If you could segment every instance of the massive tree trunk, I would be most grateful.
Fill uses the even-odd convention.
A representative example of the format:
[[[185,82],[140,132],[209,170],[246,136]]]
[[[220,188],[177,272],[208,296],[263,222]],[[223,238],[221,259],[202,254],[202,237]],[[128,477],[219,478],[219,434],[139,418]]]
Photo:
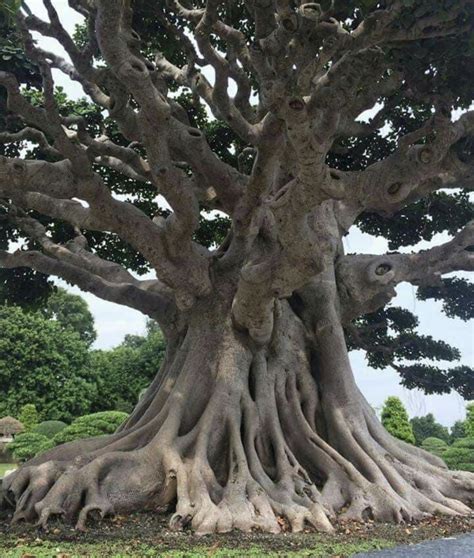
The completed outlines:
[[[293,530],[301,530],[306,522],[322,530],[332,530],[331,521],[339,512],[344,519],[395,521],[416,519],[432,513],[469,513],[469,508],[463,503],[473,497],[474,482],[469,474],[448,471],[439,458],[393,438],[385,431],[355,384],[338,311],[334,282],[326,281],[312,298],[312,311],[308,313],[309,286],[288,300],[276,301],[273,312],[273,330],[269,342],[258,345],[233,323],[227,289],[222,287],[221,296],[200,302],[192,312],[181,335],[170,342],[164,364],[150,388],[127,421],[115,435],[62,445],[32,460],[6,479],[4,489],[6,500],[16,508],[14,520],[38,518],[43,526],[54,513],[78,518],[78,527],[83,529],[90,511],[105,513],[176,507],[171,523],[175,528],[191,524],[197,533],[224,532],[234,528],[279,532],[284,517]]]
[[[247,15],[237,15],[220,0],[208,0],[189,10],[177,0],[144,4],[144,20],[135,17],[136,1],[69,2],[87,19],[88,42],[84,50],[69,36],[51,2],[44,0],[49,21],[19,13],[17,20],[28,58],[37,65],[43,81],[44,107],[31,104],[14,75],[0,71],[0,84],[7,90],[8,108],[24,126],[0,133],[0,143],[35,142],[43,160],[0,158],[0,214],[28,243],[13,253],[0,249],[0,267],[25,267],[62,278],[102,298],[138,309],[158,321],[169,341],[165,364],[126,424],[115,435],[63,445],[32,460],[4,481],[2,498],[15,508],[14,519],[38,519],[44,526],[52,514],[70,514],[83,528],[91,510],[107,513],[174,505],[173,526],[191,524],[199,533],[255,528],[277,532],[284,517],[295,531],[307,522],[327,531],[335,514],[354,519],[404,520],[432,513],[468,513],[474,490],[473,474],[448,471],[438,458],[395,439],[384,430],[354,382],[343,330],[351,321],[383,307],[394,296],[396,283],[438,285],[442,274],[473,269],[474,225],[452,219],[456,235],[448,242],[416,254],[343,255],[342,238],[364,213],[391,216],[440,189],[472,184],[472,152],[467,148],[474,132],[474,110],[451,122],[450,109],[470,105],[457,89],[450,91],[438,64],[451,50],[419,49],[418,41],[463,37],[465,46],[471,25],[457,7],[414,17],[406,2],[375,4],[365,15],[348,2],[324,9],[318,4],[283,1],[237,2]],[[54,93],[53,68],[79,82],[102,116],[105,111],[112,122],[89,123],[85,116],[64,117]],[[208,248],[196,242],[203,210],[223,212],[231,221],[229,235],[219,247]],[[85,230],[120,238],[139,258],[114,255],[89,244]],[[210,149],[211,126],[198,124],[205,105],[234,138]],[[152,62],[151,22],[156,20],[174,45],[172,61],[160,50]],[[68,54],[70,62],[36,45],[32,32],[56,38]],[[141,281],[122,266],[144,258],[157,279]],[[425,53],[426,73],[410,65],[411,55],[405,44]],[[151,202],[150,191],[165,198],[171,210],[166,216]],[[144,23],[148,39],[142,46],[133,25]],[[188,114],[189,105],[176,94],[182,91],[194,100],[195,118]],[[404,114],[407,106],[417,109],[417,128]],[[67,238],[53,233],[58,223],[69,223]],[[372,107],[375,112],[368,124],[358,118]],[[378,133],[387,126],[392,129],[389,142]],[[211,67],[215,78],[210,82],[203,69]]]

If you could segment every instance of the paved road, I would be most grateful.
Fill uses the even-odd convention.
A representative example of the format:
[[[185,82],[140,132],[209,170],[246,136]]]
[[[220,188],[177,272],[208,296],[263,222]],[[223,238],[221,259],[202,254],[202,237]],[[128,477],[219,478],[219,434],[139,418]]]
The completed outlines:
[[[351,558],[474,558],[474,532],[469,534],[453,538],[440,539],[409,546],[400,546],[393,549],[356,554]]]

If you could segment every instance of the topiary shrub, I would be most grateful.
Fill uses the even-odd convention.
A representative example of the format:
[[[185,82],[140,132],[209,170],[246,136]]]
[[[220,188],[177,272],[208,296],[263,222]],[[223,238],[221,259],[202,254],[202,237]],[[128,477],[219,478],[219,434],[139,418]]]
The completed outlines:
[[[128,414],[120,411],[106,411],[83,416],[78,418],[70,425],[54,436],[52,444],[57,445],[79,439],[94,437],[114,433],[121,424],[128,418]]]
[[[32,432],[26,432],[16,436],[13,442],[7,445],[7,448],[15,459],[19,461],[24,461],[31,458],[40,453],[42,453],[53,446],[52,440],[41,434]]]
[[[447,445],[445,441],[435,437],[427,437],[422,443],[421,447],[427,451],[444,459],[444,455],[447,450],[449,446]]]
[[[443,453],[443,458],[450,469],[468,471],[474,473],[474,437],[468,437],[456,441]]]
[[[51,439],[57,434],[63,430],[68,426],[65,422],[54,420],[46,421],[40,423],[31,430],[35,433],[41,434],[45,436],[50,439]]]

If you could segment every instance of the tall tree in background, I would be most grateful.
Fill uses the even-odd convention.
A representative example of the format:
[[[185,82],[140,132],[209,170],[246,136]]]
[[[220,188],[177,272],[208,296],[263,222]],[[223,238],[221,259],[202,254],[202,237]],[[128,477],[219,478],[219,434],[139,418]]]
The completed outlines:
[[[15,20],[27,56],[42,76],[42,91],[23,90],[14,74],[0,73],[10,112],[2,142],[25,149],[1,159],[0,196],[7,241],[22,242],[22,249],[0,252],[0,265],[10,269],[21,267],[60,277],[107,300],[128,305],[156,320],[167,338],[167,353],[162,368],[127,422],[112,436],[67,444],[41,455],[3,481],[5,501],[16,509],[15,518],[37,519],[44,526],[52,514],[78,515],[78,527],[83,527],[90,511],[127,511],[177,502],[172,526],[192,525],[199,533],[257,528],[277,533],[281,515],[298,531],[306,521],[325,531],[337,511],[348,519],[404,520],[435,513],[470,513],[466,504],[474,495],[474,476],[447,470],[438,458],[392,437],[383,428],[355,384],[347,347],[365,349],[371,365],[396,367],[405,385],[442,393],[454,388],[468,398],[473,391],[472,370],[464,366],[450,369],[419,363],[421,359],[454,361],[460,354],[446,343],[416,334],[416,317],[400,309],[386,307],[402,280],[420,287],[418,297],[442,299],[446,314],[467,319],[472,315],[472,286],[462,279],[441,279],[448,272],[474,269],[474,226],[466,190],[472,187],[474,110],[452,121],[452,109],[467,109],[472,101],[474,7],[466,0],[337,1],[318,4],[277,0],[166,2],[115,0],[70,0],[70,5],[87,20],[85,28],[72,40],[50,0],[44,0],[48,22],[25,10]],[[344,254],[342,238],[357,224],[363,231],[388,238],[390,254]],[[72,103],[53,87],[52,68],[79,82],[91,101]],[[414,254],[393,252],[443,231],[451,236],[443,244]],[[57,39],[69,55],[67,61],[35,44],[31,32]],[[156,279],[140,280],[129,271],[154,271]],[[165,197],[171,210],[159,209],[157,195]],[[357,118],[375,105],[370,120]]]
[[[384,404],[381,415],[381,422],[388,432],[397,438],[411,444],[415,444],[415,438],[412,427],[409,420],[407,412],[401,400],[398,397],[392,396],[387,398]]]
[[[127,335],[123,342],[118,346],[108,350],[98,350],[91,352],[91,373],[96,380],[97,392],[97,398],[92,407],[92,411],[113,410],[131,412],[136,404],[143,389],[149,386],[161,366],[165,353],[165,344],[163,336],[155,322],[148,320],[145,336]]]
[[[91,403],[97,399],[96,379],[90,372],[88,347],[79,337],[77,333],[63,327],[54,320],[48,320],[38,312],[33,312],[14,306],[0,306],[0,416],[11,415],[18,417],[24,405],[37,410],[41,420],[69,420],[90,411]]]
[[[424,439],[429,437],[433,437],[441,439],[448,443],[450,438],[450,435],[447,427],[445,427],[436,421],[433,414],[430,413],[426,415],[412,418],[410,422],[417,446],[421,445]]]
[[[57,288],[48,298],[43,312],[47,318],[56,320],[62,327],[76,332],[82,340],[89,346],[94,342],[97,336],[94,325],[94,319],[85,300],[79,296],[68,292],[62,288]]]

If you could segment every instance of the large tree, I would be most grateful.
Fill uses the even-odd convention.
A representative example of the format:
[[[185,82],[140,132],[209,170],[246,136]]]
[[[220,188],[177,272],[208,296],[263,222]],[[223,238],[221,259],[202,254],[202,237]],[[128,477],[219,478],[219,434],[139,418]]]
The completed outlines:
[[[0,265],[56,275],[100,297],[138,309],[158,322],[168,341],[165,363],[127,422],[112,436],[67,444],[34,459],[4,481],[4,500],[17,509],[14,518],[38,519],[43,526],[52,514],[76,515],[81,528],[92,510],[120,512],[177,503],[172,526],[192,525],[199,533],[257,528],[277,533],[282,515],[296,531],[307,522],[328,531],[335,513],[349,519],[408,520],[434,513],[466,514],[474,493],[474,475],[449,471],[438,458],[387,434],[355,384],[347,347],[363,347],[376,365],[394,364],[408,386],[421,385],[440,392],[455,388],[467,396],[472,392],[472,371],[466,367],[448,370],[421,363],[405,365],[431,355],[438,360],[454,360],[458,354],[444,343],[415,335],[416,320],[402,310],[385,307],[402,281],[421,286],[420,298],[442,298],[450,314],[469,318],[471,285],[441,276],[454,271],[474,269],[474,225],[465,190],[472,187],[474,111],[467,111],[453,122],[452,109],[468,109],[473,99],[473,5],[467,0],[332,1],[319,4],[277,0],[159,2],[116,0],[70,0],[69,5],[84,17],[87,25],[72,39],[50,0],[44,0],[49,19],[45,22],[25,7],[15,20],[27,56],[42,76],[42,92],[22,89],[15,74],[0,72],[10,114],[1,140],[24,149],[1,160],[0,195],[9,239],[24,243],[21,250],[0,252]],[[447,231],[450,240],[416,253],[344,254],[343,237],[356,224],[369,233],[387,237],[391,251]],[[72,106],[54,89],[53,68],[80,83],[90,100]],[[68,60],[44,49],[32,39],[32,32],[55,38],[66,49]],[[153,270],[156,279],[139,279],[129,271]],[[159,209],[156,196],[165,198],[170,209]],[[369,119],[357,117],[372,107]]]

